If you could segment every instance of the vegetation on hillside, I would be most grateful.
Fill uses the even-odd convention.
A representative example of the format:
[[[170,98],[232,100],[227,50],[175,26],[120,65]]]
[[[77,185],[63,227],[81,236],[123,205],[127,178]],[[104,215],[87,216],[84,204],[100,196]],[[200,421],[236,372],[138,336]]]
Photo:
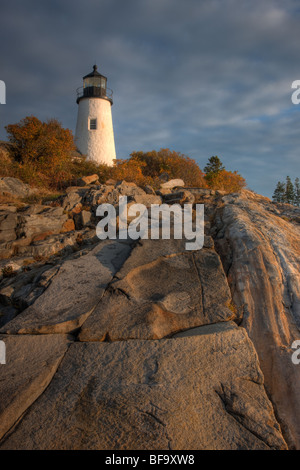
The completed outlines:
[[[54,119],[43,122],[33,116],[22,119],[18,124],[8,125],[6,128],[10,144],[7,148],[9,153],[2,150],[1,161],[1,176],[14,176],[29,184],[43,189],[54,190],[60,190],[80,176],[93,173],[99,168],[84,158],[75,158],[74,156],[76,149],[72,133],[69,129],[64,129],[58,121]]]
[[[209,159],[208,163],[204,168],[205,176],[205,180],[209,188],[221,190],[231,193],[240,191],[242,188],[246,186],[246,182],[244,178],[236,171],[232,172],[226,170],[218,156],[213,156]]]
[[[300,207],[300,182],[298,176],[295,180],[294,185],[291,179],[288,175],[285,182],[278,182],[273,195],[273,201],[279,203],[286,203],[294,205]]]
[[[98,174],[100,183],[105,183],[108,179],[119,180],[126,180],[142,186],[149,184],[155,189],[159,188],[161,183],[160,176],[167,172],[170,178],[180,178],[184,180],[186,187],[196,187],[218,189],[228,192],[236,192],[246,185],[245,180],[236,172],[227,171],[218,157],[211,157],[203,172],[194,160],[183,154],[167,149],[154,150],[149,152],[135,151],[130,154],[129,158],[116,160],[113,167],[88,161],[84,156],[80,156],[76,150],[72,133],[69,129],[64,129],[55,118],[44,122],[33,116],[22,119],[19,123],[6,126],[9,142],[6,150],[0,148],[0,176],[11,176],[16,177],[29,184],[38,187],[43,191],[60,191],[75,182],[79,177],[92,174]]]
[[[207,187],[205,181],[204,174],[194,160],[183,154],[167,149],[162,149],[158,151],[142,152],[133,152],[127,160],[117,160],[115,166],[112,170],[112,177],[117,180],[124,179],[128,181],[133,181],[142,186],[148,184],[152,185],[155,188],[159,188],[161,183],[159,176],[164,173],[168,173],[170,178],[180,178],[184,180],[186,186],[195,187]]]

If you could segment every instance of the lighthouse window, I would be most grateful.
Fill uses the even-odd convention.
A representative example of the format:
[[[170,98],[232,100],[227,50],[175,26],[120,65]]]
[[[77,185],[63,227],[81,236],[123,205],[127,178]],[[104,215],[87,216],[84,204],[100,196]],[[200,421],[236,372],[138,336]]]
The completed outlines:
[[[97,128],[97,119],[90,119],[90,125],[89,129],[92,130],[96,130]]]

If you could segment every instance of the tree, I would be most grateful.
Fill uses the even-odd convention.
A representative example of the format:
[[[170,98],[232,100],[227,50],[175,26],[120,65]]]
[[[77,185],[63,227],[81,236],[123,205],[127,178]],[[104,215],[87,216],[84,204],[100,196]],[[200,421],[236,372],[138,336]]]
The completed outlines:
[[[186,186],[201,187],[207,187],[203,173],[195,161],[187,156],[178,152],[167,149],[160,149],[159,151],[141,152],[132,152],[128,161],[132,166],[134,161],[136,166],[140,166],[142,174],[149,184],[160,185],[158,178],[162,173],[167,172],[170,178],[180,178],[184,180]]]
[[[295,199],[294,204],[299,207],[300,205],[300,182],[298,176],[295,180]]]
[[[71,178],[73,166],[72,159],[72,154],[76,149],[73,138],[72,133],[69,129],[64,129],[56,119],[51,119],[44,123],[34,116],[28,116],[16,124],[6,126],[6,130],[11,144],[10,149],[10,153],[16,165],[16,175],[20,175],[21,179],[31,184],[41,186],[58,189],[64,185]]]
[[[220,190],[225,191],[228,193],[234,193],[239,191],[246,186],[246,182],[244,178],[235,171],[233,172],[223,169],[214,176],[209,182],[209,187],[216,190]]]
[[[278,182],[273,195],[273,201],[279,203],[286,203],[295,205],[299,207],[300,205],[300,182],[298,176],[295,180],[294,186],[291,179],[288,175],[285,182]]]
[[[9,141],[14,145],[10,148],[15,161],[22,163],[29,162],[33,164],[40,163],[51,166],[56,165],[63,161],[70,159],[70,155],[76,149],[73,138],[72,133],[69,129],[64,129],[56,119],[51,119],[44,123],[34,116],[30,116],[23,119],[18,123],[4,127],[8,133]]]
[[[288,175],[286,178],[286,183],[285,198],[285,202],[289,204],[294,204],[295,198],[295,192],[293,184],[290,177]]]
[[[225,168],[222,163],[218,156],[213,156],[209,158],[208,164],[204,167],[205,177],[205,178],[207,182],[210,187],[214,186],[218,175],[219,175],[219,173],[225,170]]]
[[[233,192],[237,192],[246,186],[246,182],[244,178],[235,171],[233,172],[226,170],[218,156],[213,156],[209,158],[208,163],[204,168],[205,175],[205,179],[209,187],[213,189],[217,189],[225,191],[229,193]]]
[[[273,197],[273,201],[277,203],[281,203],[285,202],[285,183],[283,183],[279,181],[274,191]]]
[[[204,167],[204,172],[206,173],[206,177],[207,176],[211,174],[217,174],[221,171],[225,169],[225,168],[222,163],[218,156],[213,156],[209,158],[208,164]]]

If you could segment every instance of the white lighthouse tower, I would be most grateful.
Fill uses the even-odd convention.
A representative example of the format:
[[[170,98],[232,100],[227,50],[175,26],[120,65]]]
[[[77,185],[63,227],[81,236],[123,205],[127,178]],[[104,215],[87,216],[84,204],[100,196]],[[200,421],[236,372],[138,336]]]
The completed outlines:
[[[78,111],[75,140],[78,149],[82,154],[87,155],[88,160],[94,161],[98,163],[105,163],[110,166],[113,166],[113,161],[116,157],[113,129],[111,107],[113,103],[112,98],[112,90],[107,88],[107,78],[99,73],[95,64],[91,73],[83,77],[83,87],[77,88],[77,97]]]

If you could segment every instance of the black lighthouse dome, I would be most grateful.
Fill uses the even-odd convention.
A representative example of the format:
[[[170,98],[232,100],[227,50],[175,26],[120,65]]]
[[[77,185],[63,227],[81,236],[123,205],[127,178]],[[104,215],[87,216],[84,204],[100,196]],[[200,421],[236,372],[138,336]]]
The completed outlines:
[[[81,99],[88,98],[100,98],[109,100],[113,104],[112,98],[113,92],[107,86],[107,78],[99,73],[97,69],[97,65],[94,65],[92,72],[83,77],[83,87],[77,88],[77,104]]]

